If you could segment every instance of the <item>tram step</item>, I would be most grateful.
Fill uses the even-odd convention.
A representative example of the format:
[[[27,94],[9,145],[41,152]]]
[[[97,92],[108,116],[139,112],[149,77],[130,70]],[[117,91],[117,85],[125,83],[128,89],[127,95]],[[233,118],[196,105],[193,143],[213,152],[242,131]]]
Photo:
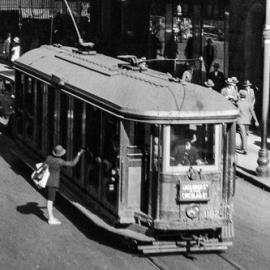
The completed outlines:
[[[139,245],[137,249],[141,251],[145,254],[164,253],[184,252],[188,251],[186,245],[177,244],[173,243],[169,244],[157,244],[156,242],[152,245]],[[232,242],[219,242],[217,243],[204,243],[203,242],[201,246],[191,246],[190,248],[190,252],[211,251],[223,251],[227,250],[228,246],[232,246]]]

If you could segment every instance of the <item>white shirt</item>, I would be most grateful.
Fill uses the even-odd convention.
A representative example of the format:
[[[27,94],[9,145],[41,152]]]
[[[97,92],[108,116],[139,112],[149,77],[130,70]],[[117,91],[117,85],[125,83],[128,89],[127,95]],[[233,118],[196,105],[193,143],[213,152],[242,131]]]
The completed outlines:
[[[20,56],[21,49],[20,45],[14,45],[16,46],[12,47],[11,52],[11,62],[13,62],[17,60]]]

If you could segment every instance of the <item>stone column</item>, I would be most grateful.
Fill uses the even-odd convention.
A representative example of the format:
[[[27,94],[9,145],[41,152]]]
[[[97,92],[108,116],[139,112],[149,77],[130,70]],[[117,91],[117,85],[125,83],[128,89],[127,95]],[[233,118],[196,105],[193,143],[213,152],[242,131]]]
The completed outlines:
[[[270,71],[270,0],[266,0],[266,20],[264,32],[263,34],[264,38],[264,62],[263,85],[262,109],[262,121],[261,126],[262,124],[261,143],[261,148],[258,153],[258,158],[257,162],[259,166],[256,169],[257,174],[264,177],[269,176],[269,168],[268,166],[269,162],[267,144],[268,125],[269,103],[269,87],[270,79],[269,81]]]

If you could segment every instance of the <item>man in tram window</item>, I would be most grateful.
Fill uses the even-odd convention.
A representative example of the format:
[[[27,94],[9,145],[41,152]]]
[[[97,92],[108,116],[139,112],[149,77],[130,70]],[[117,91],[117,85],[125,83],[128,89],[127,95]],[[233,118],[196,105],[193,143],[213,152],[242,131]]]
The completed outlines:
[[[178,165],[189,166],[202,164],[197,148],[192,144],[193,134],[194,133],[189,131],[191,130],[186,130],[184,138],[185,138],[184,143],[180,144],[176,144],[174,148],[172,149],[171,154],[171,160],[176,166]]]

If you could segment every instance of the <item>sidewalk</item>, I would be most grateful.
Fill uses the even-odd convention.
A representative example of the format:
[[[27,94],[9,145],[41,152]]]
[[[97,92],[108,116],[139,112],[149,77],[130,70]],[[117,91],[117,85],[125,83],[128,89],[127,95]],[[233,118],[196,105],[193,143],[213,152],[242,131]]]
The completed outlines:
[[[238,176],[245,179],[253,184],[262,188],[268,191],[270,191],[270,177],[260,177],[256,175],[256,169],[258,166],[257,162],[258,156],[258,152],[260,149],[261,137],[255,133],[251,132],[248,137],[248,154],[246,155],[241,154],[236,152],[236,166],[237,164],[236,171]],[[236,146],[239,147],[240,145],[240,136],[238,133],[236,136]],[[270,138],[267,139],[267,144],[270,144]]]

